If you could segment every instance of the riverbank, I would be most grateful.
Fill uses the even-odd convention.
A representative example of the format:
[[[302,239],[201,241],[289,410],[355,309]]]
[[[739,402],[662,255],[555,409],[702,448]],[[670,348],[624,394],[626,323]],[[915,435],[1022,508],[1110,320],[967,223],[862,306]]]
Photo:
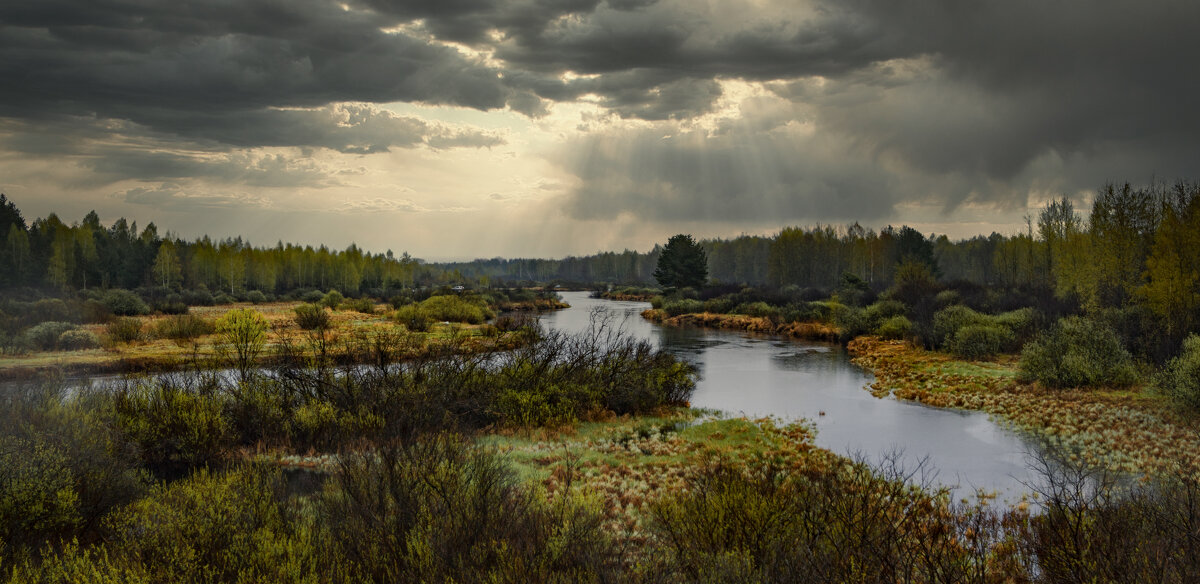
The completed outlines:
[[[758,317],[736,314],[706,313],[692,313],[670,316],[662,309],[649,309],[641,313],[644,318],[652,322],[667,326],[681,327],[685,326],[714,328],[764,334],[779,335],[797,339],[836,342],[839,337],[839,330],[827,323],[817,322],[775,322],[766,317]]]
[[[913,347],[903,341],[887,341],[874,337],[859,337],[850,342],[847,349],[854,355],[853,362],[873,372],[877,380],[869,388],[879,398],[887,395],[932,406],[981,411],[1065,449],[1073,459],[1123,472],[1142,474],[1167,473],[1182,461],[1195,468],[1200,462],[1200,430],[1195,419],[1179,412],[1166,399],[1141,386],[1125,389],[1051,389],[1016,381],[1016,356],[1005,356],[993,361],[971,362]]]

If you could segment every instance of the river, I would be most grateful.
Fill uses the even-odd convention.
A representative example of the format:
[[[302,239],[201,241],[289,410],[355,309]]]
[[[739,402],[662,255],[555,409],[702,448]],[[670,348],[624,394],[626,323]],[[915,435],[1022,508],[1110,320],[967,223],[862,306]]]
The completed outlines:
[[[692,401],[694,407],[717,409],[729,415],[755,417],[772,416],[785,420],[806,419],[816,424],[818,445],[839,453],[862,456],[872,461],[897,452],[911,469],[924,459],[924,471],[935,473],[935,481],[952,488],[956,497],[968,497],[980,488],[998,493],[1002,501],[1016,502],[1033,479],[1027,464],[1029,454],[1037,449],[1035,441],[995,423],[985,413],[938,408],[889,398],[877,399],[863,388],[874,380],[872,374],[851,363],[845,351],[837,345],[709,329],[663,327],[641,318],[640,313],[651,306],[647,303],[591,299],[587,292],[568,292],[561,294],[571,308],[542,315],[544,326],[568,332],[585,332],[591,325],[594,311],[606,316],[626,333],[648,341],[696,365],[700,374]]]

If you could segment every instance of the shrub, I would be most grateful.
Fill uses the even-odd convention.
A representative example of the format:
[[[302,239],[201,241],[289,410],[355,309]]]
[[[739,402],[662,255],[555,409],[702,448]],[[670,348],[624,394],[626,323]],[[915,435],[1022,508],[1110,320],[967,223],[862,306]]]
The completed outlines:
[[[104,303],[98,300],[92,299],[84,300],[81,311],[83,322],[91,324],[108,322],[112,317],[112,313]]]
[[[955,290],[944,290],[935,294],[935,305],[940,309],[955,305],[962,303],[962,298],[960,293]]]
[[[344,581],[338,559],[325,553],[321,564],[314,561],[318,549],[310,533],[297,524],[288,510],[284,482],[279,472],[262,468],[245,467],[222,473],[202,469],[186,479],[156,486],[149,495],[115,514],[109,521],[111,547],[116,555],[135,562],[151,582],[261,582]]]
[[[375,310],[375,302],[369,298],[362,298],[348,302],[349,307],[354,311],[365,314],[374,314]]]
[[[875,334],[885,339],[896,340],[905,339],[911,334],[912,328],[912,324],[907,317],[900,315],[891,317],[885,321],[876,329]]]
[[[494,317],[494,313],[479,300],[472,301],[462,297],[453,295],[444,295],[442,296],[433,296],[420,303],[422,311],[435,321],[443,321],[473,324],[481,324],[485,321]]]
[[[964,327],[974,325],[986,326],[994,324],[989,316],[962,305],[953,305],[935,312],[933,322],[933,345],[938,348],[945,347],[954,337],[957,332]]]
[[[176,302],[166,302],[155,305],[155,310],[160,313],[166,315],[180,315],[187,314],[189,310],[188,305],[180,301]]]
[[[343,295],[338,290],[334,289],[325,294],[320,301],[320,303],[329,308],[336,311],[345,299]]]
[[[739,305],[733,309],[733,313],[757,317],[774,318],[778,318],[780,310],[761,301],[750,303],[744,303]]]
[[[34,552],[44,544],[72,535],[82,522],[79,510],[79,498],[74,489],[74,477],[67,457],[61,450],[41,441],[32,442],[12,437],[0,437],[0,540],[15,548],[26,548]],[[0,547],[0,559],[4,558],[8,550]]]
[[[439,582],[531,582],[616,581],[620,564],[613,541],[603,528],[598,511],[562,494],[547,504],[493,452],[472,446],[458,436],[442,435],[371,453],[344,455],[335,490],[322,499],[320,517],[328,532],[329,544],[353,571],[352,581]]]
[[[236,303],[237,299],[230,295],[224,292],[218,292],[213,299],[213,305],[226,305]]]
[[[72,329],[64,332],[60,335],[57,344],[60,349],[70,351],[82,350],[98,348],[100,346],[100,342],[96,335],[92,332],[80,329]]]
[[[297,299],[307,303],[319,303],[325,298],[325,294],[318,290],[310,290],[299,295]]]
[[[394,319],[400,324],[406,327],[409,331],[416,332],[427,332],[434,321],[429,316],[422,311],[419,305],[414,303],[403,307],[397,310]]]
[[[982,325],[974,324],[961,327],[947,343],[948,350],[958,356],[968,359],[985,359],[993,357],[1002,352],[1012,344],[1014,336],[1007,328],[994,325]]]
[[[128,343],[141,340],[142,336],[142,323],[138,318],[117,318],[106,325],[105,330],[108,337],[113,343]]]
[[[719,297],[706,300],[703,304],[703,311],[710,313],[721,314],[730,312],[735,305],[731,299],[724,297]]]
[[[795,322],[826,321],[830,320],[831,316],[831,308],[828,302],[813,301],[809,302],[802,302],[789,304],[782,312],[781,316],[784,321]]]
[[[209,321],[198,316],[186,314],[165,318],[156,322],[154,326],[155,334],[158,338],[169,339],[181,344],[205,335],[215,333],[215,326]]]
[[[30,345],[38,349],[45,350],[52,350],[56,348],[60,337],[68,331],[76,330],[77,326],[73,324],[64,322],[55,322],[46,322],[36,325],[25,331],[24,335]]]
[[[79,322],[80,316],[76,304],[69,305],[61,299],[56,298],[40,299],[32,304],[29,313],[39,321],[66,321]]]
[[[331,321],[330,315],[325,310],[324,305],[312,304],[304,304],[294,307],[295,321],[300,328],[306,330],[323,330],[329,328]]]
[[[210,306],[214,304],[214,299],[211,293],[205,289],[197,289],[195,290],[186,290],[182,292],[181,296],[184,302],[190,306]]]
[[[648,555],[659,577],[651,581],[726,582],[895,582],[976,581],[966,577],[990,552],[971,548],[960,538],[965,526],[956,525],[957,518],[935,500],[935,495],[908,485],[904,479],[912,477],[893,467],[876,472],[861,464],[791,473],[769,463],[749,470],[722,463],[694,473],[684,488],[675,490],[649,505],[654,536]]]
[[[690,299],[672,299],[663,303],[662,308],[669,316],[676,316],[684,314],[699,313],[704,311],[704,304],[698,300]]]
[[[1158,372],[1153,382],[1156,389],[1185,406],[1195,410],[1200,410],[1200,336],[1192,333],[1184,340],[1181,353],[1176,357],[1170,360],[1163,369]]]
[[[1131,356],[1122,346],[1115,333],[1107,326],[1096,321],[1080,317],[1069,317],[1059,321],[1047,332],[1025,346],[1019,362],[1019,377],[1025,381],[1038,381],[1047,386],[1058,388],[1071,387],[1128,386],[1136,381],[1136,373]]]
[[[246,300],[256,305],[261,303],[267,302],[267,298],[265,294],[258,290],[253,290],[246,294]]]
[[[108,309],[113,314],[120,316],[131,316],[144,315],[150,313],[150,308],[142,298],[135,293],[128,290],[120,289],[113,289],[107,291],[102,298],[101,301]]]
[[[865,309],[838,303],[831,305],[831,316],[833,324],[839,329],[839,338],[844,342],[859,336],[872,333],[878,325],[866,317]]]
[[[1008,329],[1020,341],[1027,340],[1037,333],[1038,325],[1038,314],[1032,307],[1027,307],[998,314],[994,317],[995,323]]]
[[[895,300],[881,300],[870,305],[865,308],[864,315],[870,322],[878,324],[896,316],[905,316],[907,312],[907,306],[902,302]]]
[[[230,351],[230,356],[233,366],[246,376],[265,346],[266,336],[269,325],[265,317],[256,310],[246,308],[230,310],[220,317],[215,324],[216,331],[223,341],[225,349]]]
[[[125,437],[139,447],[142,459],[149,468],[160,470],[176,470],[180,468],[192,468],[216,462],[232,444],[233,436],[229,423],[224,414],[224,404],[216,394],[207,394],[178,387],[166,381],[153,381],[125,387],[116,393],[114,404],[117,426]]]

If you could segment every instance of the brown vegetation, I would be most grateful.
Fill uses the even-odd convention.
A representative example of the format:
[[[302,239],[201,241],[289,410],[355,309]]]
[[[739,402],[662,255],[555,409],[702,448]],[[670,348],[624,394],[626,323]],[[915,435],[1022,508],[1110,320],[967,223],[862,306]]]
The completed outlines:
[[[779,335],[799,339],[835,342],[840,334],[836,328],[827,323],[819,322],[778,322],[767,317],[758,317],[739,314],[725,314],[705,312],[701,313],[688,313],[670,317],[662,309],[650,309],[642,312],[643,317],[653,322],[667,326],[688,326],[736,330],[755,333]]]

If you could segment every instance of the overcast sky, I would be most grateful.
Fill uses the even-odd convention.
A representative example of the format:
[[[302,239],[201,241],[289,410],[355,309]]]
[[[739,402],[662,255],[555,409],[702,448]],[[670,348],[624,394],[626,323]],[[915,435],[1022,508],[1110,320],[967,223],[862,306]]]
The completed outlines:
[[[243,235],[259,246],[283,241],[396,250],[431,259],[566,255],[627,248],[644,250],[678,232],[727,237],[819,223],[905,224],[957,237],[1017,230],[1048,198],[1066,194],[1081,204],[1104,182],[1200,179],[1199,1],[1187,0],[21,0],[0,2],[0,187],[30,218],[56,212],[70,223],[94,208],[106,223],[121,216],[187,237]]]

